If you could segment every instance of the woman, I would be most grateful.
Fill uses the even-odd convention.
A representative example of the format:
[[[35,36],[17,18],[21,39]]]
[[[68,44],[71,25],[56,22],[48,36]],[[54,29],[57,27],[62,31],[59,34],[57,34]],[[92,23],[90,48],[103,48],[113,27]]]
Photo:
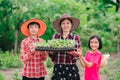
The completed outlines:
[[[65,51],[59,51],[57,52],[50,52],[49,55],[51,58],[54,64],[54,70],[52,78],[52,80],[80,80],[80,76],[78,68],[76,64],[77,59],[78,61],[78,56],[74,54],[76,52],[74,51],[69,51],[71,52]],[[54,29],[59,33],[57,33],[53,35],[53,39],[57,39],[70,40],[75,40],[76,42],[75,48],[80,48],[81,46],[80,38],[77,34],[73,34],[72,31],[74,31],[77,27],[78,29],[78,27],[80,23],[79,19],[71,17],[70,15],[66,14],[65,14],[61,16],[62,17],[58,19],[53,22],[53,25]]]

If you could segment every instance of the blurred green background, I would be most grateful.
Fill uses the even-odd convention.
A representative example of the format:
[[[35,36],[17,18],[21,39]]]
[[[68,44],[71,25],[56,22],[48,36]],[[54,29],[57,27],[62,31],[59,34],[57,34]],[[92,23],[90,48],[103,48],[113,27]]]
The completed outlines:
[[[0,69],[2,69],[14,67],[21,67],[21,61],[19,60],[20,46],[21,40],[27,37],[23,35],[20,30],[20,26],[21,26],[23,22],[32,18],[38,18],[44,21],[47,25],[47,29],[46,33],[41,37],[47,41],[47,40],[51,39],[53,34],[57,32],[53,29],[52,22],[57,19],[63,14],[66,13],[71,15],[72,16],[80,19],[80,25],[78,29],[73,32],[77,34],[80,36],[83,49],[83,50],[85,53],[87,49],[88,51],[88,45],[87,45],[89,37],[94,34],[98,34],[101,36],[103,43],[103,49],[101,50],[103,54],[105,53],[116,54],[114,53],[120,54],[120,0],[0,0]],[[49,60],[48,59],[47,65],[51,67],[51,64]]]
[[[47,30],[45,34],[45,35],[42,36],[43,39],[48,40],[52,38],[52,36],[55,32],[55,30],[53,28],[52,23],[55,19],[59,18],[62,14],[66,13],[69,14],[74,17],[79,18],[81,22],[79,28],[75,31],[73,31],[79,35],[81,39],[82,45],[85,48],[87,48],[87,43],[90,36],[94,34],[99,34],[102,38],[104,47],[103,45],[103,47],[102,51],[107,52],[119,52],[120,46],[119,48],[120,42],[120,16],[118,8],[119,4],[117,2],[110,0],[90,0],[92,1],[86,0],[42,0],[0,0],[0,49],[3,51],[9,50],[13,50],[13,53],[16,55],[19,50],[21,40],[26,37],[20,32],[20,27],[23,22],[32,18],[38,18],[46,22],[47,26]]]

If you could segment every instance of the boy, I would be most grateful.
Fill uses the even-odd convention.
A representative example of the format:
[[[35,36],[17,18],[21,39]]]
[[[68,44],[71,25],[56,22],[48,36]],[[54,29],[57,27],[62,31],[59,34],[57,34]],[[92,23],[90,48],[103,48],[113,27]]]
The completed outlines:
[[[40,43],[44,42],[44,40],[40,38],[37,38],[43,35],[45,33],[46,29],[46,24],[42,21],[38,19],[31,19],[29,20],[24,23],[23,24],[21,27],[21,31],[25,36],[29,36],[23,40],[22,39],[21,46],[21,57],[20,55],[21,61],[22,61],[24,65],[23,72],[22,74],[23,78],[22,80],[44,80],[45,76],[47,73],[43,62],[47,59],[47,55],[45,51],[36,51],[35,48],[34,44],[37,42],[42,42]]]

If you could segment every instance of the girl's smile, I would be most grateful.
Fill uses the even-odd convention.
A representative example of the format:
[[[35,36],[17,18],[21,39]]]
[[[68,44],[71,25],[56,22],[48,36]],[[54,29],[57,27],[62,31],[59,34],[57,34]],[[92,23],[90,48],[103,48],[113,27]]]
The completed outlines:
[[[94,38],[90,40],[90,46],[93,51],[97,51],[99,47],[99,40],[98,42],[97,38]]]

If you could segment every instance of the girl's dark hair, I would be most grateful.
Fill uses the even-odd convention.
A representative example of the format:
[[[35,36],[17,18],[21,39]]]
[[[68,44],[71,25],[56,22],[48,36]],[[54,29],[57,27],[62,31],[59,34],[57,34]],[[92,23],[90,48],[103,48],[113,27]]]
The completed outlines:
[[[28,24],[27,28],[29,28],[30,25],[34,25],[34,24],[38,25],[39,29],[40,27],[40,25],[36,22],[32,22]]]
[[[59,24],[60,26],[62,22],[67,19],[68,20],[72,23],[70,24],[73,24],[73,21],[72,20],[68,18],[65,18],[61,20]],[[61,30],[62,32],[62,27]]]
[[[102,49],[102,41],[99,35],[94,35],[89,38],[88,46],[91,50],[90,44],[90,40],[94,38],[96,38],[98,40],[99,44],[99,48],[97,49]]]

